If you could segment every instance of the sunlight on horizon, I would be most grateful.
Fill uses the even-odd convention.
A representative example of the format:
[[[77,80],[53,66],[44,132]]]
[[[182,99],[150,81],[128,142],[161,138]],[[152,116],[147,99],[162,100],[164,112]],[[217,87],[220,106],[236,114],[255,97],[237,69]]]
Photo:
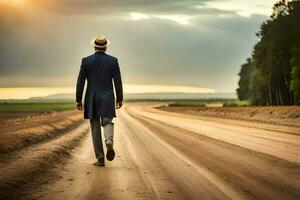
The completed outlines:
[[[215,91],[214,89],[206,88],[195,87],[183,86],[163,85],[141,85],[129,84],[125,84],[124,87],[124,92],[129,94],[132,93],[214,93]]]
[[[15,87],[13,88],[0,88],[0,99],[27,99],[33,97],[42,97],[50,95],[58,94],[63,93],[74,93],[75,89],[76,88],[70,87]]]
[[[0,99],[27,99],[33,97],[43,97],[56,94],[75,93],[75,87],[12,87],[10,88],[0,88]],[[124,84],[124,94],[130,94],[153,93],[215,93],[214,89],[196,87],[182,86],[159,85],[142,85],[128,84]]]

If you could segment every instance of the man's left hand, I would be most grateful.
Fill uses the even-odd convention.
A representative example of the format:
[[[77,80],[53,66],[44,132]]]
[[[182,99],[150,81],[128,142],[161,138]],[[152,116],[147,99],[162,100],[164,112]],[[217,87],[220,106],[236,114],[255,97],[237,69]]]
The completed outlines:
[[[83,110],[83,107],[81,102],[77,102],[76,105],[77,109],[79,110]]]

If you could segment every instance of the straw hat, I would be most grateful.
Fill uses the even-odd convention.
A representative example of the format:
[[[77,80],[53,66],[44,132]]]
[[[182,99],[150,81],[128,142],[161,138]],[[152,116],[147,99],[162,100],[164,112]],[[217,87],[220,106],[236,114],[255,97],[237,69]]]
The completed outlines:
[[[90,44],[95,47],[102,48],[104,48],[110,45],[110,41],[103,35],[99,35],[95,37],[91,40]]]

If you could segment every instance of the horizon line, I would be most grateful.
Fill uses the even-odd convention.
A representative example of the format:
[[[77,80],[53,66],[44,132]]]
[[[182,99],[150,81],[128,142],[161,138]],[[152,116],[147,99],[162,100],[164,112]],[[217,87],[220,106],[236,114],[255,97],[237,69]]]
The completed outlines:
[[[56,94],[71,93],[75,93],[77,87],[53,87],[55,86],[45,87],[42,86],[38,87],[34,87],[30,86],[26,87],[0,87],[0,99],[28,99],[32,97],[43,97]],[[150,85],[124,84],[123,86],[124,90],[124,94],[136,94],[159,93],[195,93],[193,94],[200,93],[215,93],[215,89],[196,87],[192,86],[160,85]]]

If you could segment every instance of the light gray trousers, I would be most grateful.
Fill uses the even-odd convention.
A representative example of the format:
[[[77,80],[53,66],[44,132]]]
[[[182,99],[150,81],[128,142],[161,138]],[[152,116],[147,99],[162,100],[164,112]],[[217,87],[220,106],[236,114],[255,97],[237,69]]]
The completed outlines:
[[[100,117],[102,118],[98,119],[100,118],[94,119],[90,119],[91,132],[92,136],[93,145],[96,157],[98,160],[102,158],[104,158],[104,154],[102,142],[101,129],[101,125],[103,128],[104,135],[105,139],[105,142],[110,141],[113,143],[114,129],[114,123],[112,122],[113,118]]]

